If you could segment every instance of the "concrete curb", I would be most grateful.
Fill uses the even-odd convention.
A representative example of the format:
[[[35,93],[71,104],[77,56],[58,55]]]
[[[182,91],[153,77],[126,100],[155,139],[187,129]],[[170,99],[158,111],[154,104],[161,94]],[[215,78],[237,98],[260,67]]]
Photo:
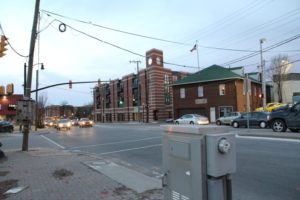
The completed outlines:
[[[300,140],[300,133],[275,133],[277,132],[271,133],[266,133],[260,134],[248,132],[239,132],[241,133],[237,133],[237,135],[242,137],[243,136],[263,137],[274,138],[291,139]]]

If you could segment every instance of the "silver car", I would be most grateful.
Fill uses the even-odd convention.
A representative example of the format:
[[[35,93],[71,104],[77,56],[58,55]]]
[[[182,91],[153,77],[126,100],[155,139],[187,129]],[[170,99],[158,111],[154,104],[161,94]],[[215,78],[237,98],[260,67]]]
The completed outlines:
[[[186,114],[181,117],[177,119],[176,119],[174,123],[177,124],[193,124],[204,125],[209,124],[209,122],[208,118],[202,115],[196,114]]]
[[[58,121],[57,130],[59,130],[63,129],[70,130],[71,129],[71,125],[72,125],[70,120],[68,119],[62,119]]]
[[[241,116],[241,112],[231,112],[226,114],[224,115],[226,116],[221,117],[216,120],[216,124],[219,125],[225,124],[227,125],[231,125],[233,120]]]

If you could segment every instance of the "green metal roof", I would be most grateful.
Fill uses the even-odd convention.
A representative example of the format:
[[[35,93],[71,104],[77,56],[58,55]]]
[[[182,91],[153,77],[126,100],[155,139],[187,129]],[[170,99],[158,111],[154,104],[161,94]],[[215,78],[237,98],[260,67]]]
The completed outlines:
[[[230,69],[226,68],[217,65],[213,65],[211,66],[206,68],[193,74],[186,77],[175,82],[173,85],[179,85],[195,83],[205,82],[222,80],[231,79],[243,79],[243,76],[242,76],[231,71]]]

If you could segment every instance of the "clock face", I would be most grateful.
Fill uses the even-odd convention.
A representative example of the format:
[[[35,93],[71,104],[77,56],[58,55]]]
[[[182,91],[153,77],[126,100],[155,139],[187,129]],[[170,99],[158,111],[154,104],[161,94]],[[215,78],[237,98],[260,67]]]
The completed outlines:
[[[161,64],[161,60],[160,57],[157,57],[156,60],[156,64],[159,65]]]
[[[152,58],[148,58],[148,65],[151,65],[152,63]]]

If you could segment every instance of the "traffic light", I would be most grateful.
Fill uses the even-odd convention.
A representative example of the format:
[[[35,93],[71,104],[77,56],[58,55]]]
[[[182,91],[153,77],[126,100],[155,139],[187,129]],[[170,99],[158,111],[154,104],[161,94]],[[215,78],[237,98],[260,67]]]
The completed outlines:
[[[72,80],[69,80],[69,89],[72,89]]]
[[[8,43],[7,42],[7,38],[3,35],[1,36],[0,47],[0,57],[2,57],[6,54],[3,52],[7,50],[6,46]]]
[[[12,82],[10,85],[9,83],[6,87],[6,91],[7,95],[12,95],[14,92],[14,86]]]

